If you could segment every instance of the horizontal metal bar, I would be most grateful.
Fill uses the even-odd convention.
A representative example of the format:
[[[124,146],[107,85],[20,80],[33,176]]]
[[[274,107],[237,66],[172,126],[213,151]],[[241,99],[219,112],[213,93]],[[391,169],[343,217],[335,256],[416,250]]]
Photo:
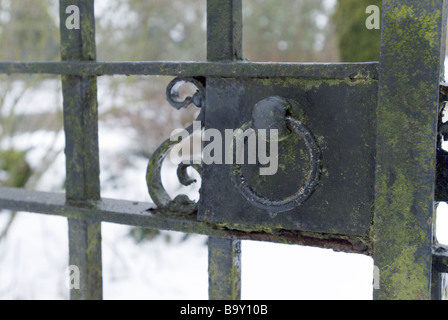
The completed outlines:
[[[332,249],[336,251],[356,253],[369,254],[369,244],[366,238],[358,237],[351,237],[310,233],[282,230],[244,230],[242,226],[229,224],[219,224],[197,221],[195,215],[183,216],[163,214],[156,211],[152,203],[107,199],[99,201],[86,203],[66,203],[65,194],[43,192],[1,187],[0,192],[0,209],[38,213],[62,216],[70,218],[95,222],[108,222],[133,226],[138,226],[151,229],[166,230],[206,235],[219,238],[235,240],[251,240],[293,244]]]
[[[374,62],[360,63],[295,63],[231,62],[87,62],[66,61],[62,62],[0,62],[0,74],[44,74],[90,76],[117,75],[154,75],[188,77],[198,76],[244,78],[253,77],[259,78],[270,77],[286,77],[318,79],[349,79],[356,81],[378,79],[378,63]]]

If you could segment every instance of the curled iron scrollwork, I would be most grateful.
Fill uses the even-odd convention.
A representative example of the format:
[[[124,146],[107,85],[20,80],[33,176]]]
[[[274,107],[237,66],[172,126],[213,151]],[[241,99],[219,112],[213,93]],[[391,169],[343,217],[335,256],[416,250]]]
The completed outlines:
[[[153,154],[148,164],[146,178],[149,193],[158,211],[173,214],[190,214],[197,211],[198,203],[190,199],[187,195],[183,194],[178,195],[173,199],[167,192],[162,183],[162,164],[174,146],[180,142],[174,140],[166,139]],[[205,80],[202,78],[176,78],[168,85],[166,93],[168,102],[175,108],[179,110],[193,104],[202,110],[196,120],[202,123],[203,115],[203,107],[205,103]],[[200,164],[192,163],[187,163],[184,161],[178,165],[177,174],[180,183],[186,187],[197,181],[189,176],[187,172],[187,167],[192,167],[201,175],[202,172]],[[187,96],[183,101],[180,97],[179,90],[186,83],[190,83],[194,85],[197,90],[192,96]],[[191,125],[184,130],[192,137],[195,126]]]
[[[167,101],[175,108],[179,110],[187,107],[191,104],[194,104],[197,108],[202,108],[205,101],[205,79],[201,77],[195,78],[176,78],[172,81],[171,81],[167,87],[166,93]],[[187,96],[183,101],[180,97],[180,89],[185,83],[189,83],[195,86],[197,90],[192,96]]]

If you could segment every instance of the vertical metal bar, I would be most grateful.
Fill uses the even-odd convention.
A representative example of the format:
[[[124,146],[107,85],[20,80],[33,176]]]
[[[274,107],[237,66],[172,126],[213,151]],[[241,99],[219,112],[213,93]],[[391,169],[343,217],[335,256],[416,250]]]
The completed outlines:
[[[433,236],[434,191],[440,72],[444,56],[445,0],[400,0],[394,1],[384,0],[383,4],[382,47],[381,46],[377,139],[376,192],[373,232],[375,265],[379,271],[379,281],[374,290],[374,299],[431,299],[432,240]]]
[[[232,61],[242,59],[242,0],[230,0],[226,1],[218,0],[207,0],[207,61]],[[241,298],[241,242],[210,237],[208,246],[209,254],[209,298],[213,300],[236,300]]]
[[[431,291],[431,299],[434,300],[442,300],[442,296],[445,289],[444,280],[444,274],[439,272],[436,268],[432,267]]]
[[[241,242],[210,237],[208,246],[209,250],[209,299],[214,300],[239,300],[241,297],[241,283],[240,279],[241,275]]]
[[[441,290],[440,296],[440,300],[448,300],[448,273],[444,273],[440,274],[440,279],[439,281],[441,282],[440,287],[440,292]]]
[[[97,86],[96,77],[90,76],[62,76],[62,83],[64,114],[64,127],[66,139],[65,151],[66,155],[66,200],[74,205],[99,200],[100,196],[99,168],[98,127],[97,98]],[[69,235],[70,265],[76,265],[80,272],[80,289],[71,289],[71,299],[102,299],[101,229],[101,224],[69,219]],[[96,61],[94,0],[60,0],[60,17],[61,51],[62,60],[79,61]],[[79,26],[76,25],[76,19],[79,19]]]
[[[70,255],[68,264],[78,266],[79,270],[79,288],[71,290],[70,295],[72,300],[102,300],[102,281],[101,228],[101,224],[74,219],[69,219],[69,249]]]
[[[448,275],[448,246],[440,245],[438,244],[433,247],[432,272],[431,292],[433,300],[443,300],[448,299],[448,281],[447,283]]]
[[[230,0],[226,1],[218,0],[207,0],[207,60],[211,61],[242,60],[242,0]]]
[[[448,252],[447,247],[438,245],[438,242],[436,236],[434,236],[434,243],[433,248],[431,284],[431,300],[444,300],[448,299],[448,295],[447,268],[448,264],[444,261],[440,261],[440,259],[447,260],[448,256]],[[445,10],[443,11],[443,15],[442,20],[445,24],[442,28],[442,39],[446,39],[447,33],[447,28],[446,24],[448,17],[448,1],[445,1]],[[444,80],[446,75],[445,72],[444,60],[442,60],[442,64],[440,76],[440,80]],[[444,59],[446,54],[446,41],[442,41],[442,58]],[[435,203],[434,209],[437,216],[437,210],[438,202]],[[436,226],[437,222],[437,217],[432,225]],[[435,190],[436,196],[437,201],[437,190]],[[439,250],[443,252],[436,252]],[[443,257],[443,258],[439,255],[440,253]],[[438,188],[436,183],[436,189]]]
[[[441,282],[441,275],[436,268],[432,267],[431,282],[431,299],[434,300],[441,300],[442,289]]]

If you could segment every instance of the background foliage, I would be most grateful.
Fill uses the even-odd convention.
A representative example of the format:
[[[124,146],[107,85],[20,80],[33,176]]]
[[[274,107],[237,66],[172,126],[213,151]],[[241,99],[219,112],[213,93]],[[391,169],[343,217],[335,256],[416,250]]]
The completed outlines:
[[[369,16],[366,12],[367,5],[375,5],[382,9],[382,0],[339,0],[336,9],[335,13],[332,19],[336,30],[338,47],[341,61],[348,62],[379,61],[380,49],[381,30],[374,29],[370,30],[365,27],[366,18]]]

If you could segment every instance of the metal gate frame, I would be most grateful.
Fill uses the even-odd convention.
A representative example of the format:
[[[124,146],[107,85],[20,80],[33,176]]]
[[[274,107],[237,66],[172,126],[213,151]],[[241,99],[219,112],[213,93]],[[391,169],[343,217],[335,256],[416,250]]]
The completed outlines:
[[[444,273],[448,273],[448,248],[438,245],[433,235],[434,198],[439,111],[439,87],[445,47],[447,9],[446,0],[383,0],[381,57],[379,62],[331,64],[273,63],[250,63],[242,60],[242,0],[207,0],[207,62],[125,62],[109,63],[96,61],[94,0],[60,0],[61,62],[0,62],[0,74],[44,74],[61,75],[63,88],[64,127],[66,138],[66,194],[60,194],[0,187],[0,209],[66,216],[69,224],[69,264],[80,267],[80,290],[71,290],[71,299],[102,299],[101,221],[155,229],[209,235],[209,299],[240,299],[241,252],[240,241],[245,239],[330,248],[337,251],[358,253],[373,256],[375,263],[374,299],[441,299],[445,290]],[[256,78],[289,77],[320,80],[333,79],[352,81],[377,81],[379,90],[378,106],[375,205],[372,209],[372,229],[364,236],[334,235],[282,230],[240,230],[237,225],[196,221],[195,217],[170,215],[147,210],[154,204],[100,198],[97,96],[97,76],[130,75],[190,77]],[[81,28],[70,30],[65,27],[66,7],[77,4],[81,13]]]

